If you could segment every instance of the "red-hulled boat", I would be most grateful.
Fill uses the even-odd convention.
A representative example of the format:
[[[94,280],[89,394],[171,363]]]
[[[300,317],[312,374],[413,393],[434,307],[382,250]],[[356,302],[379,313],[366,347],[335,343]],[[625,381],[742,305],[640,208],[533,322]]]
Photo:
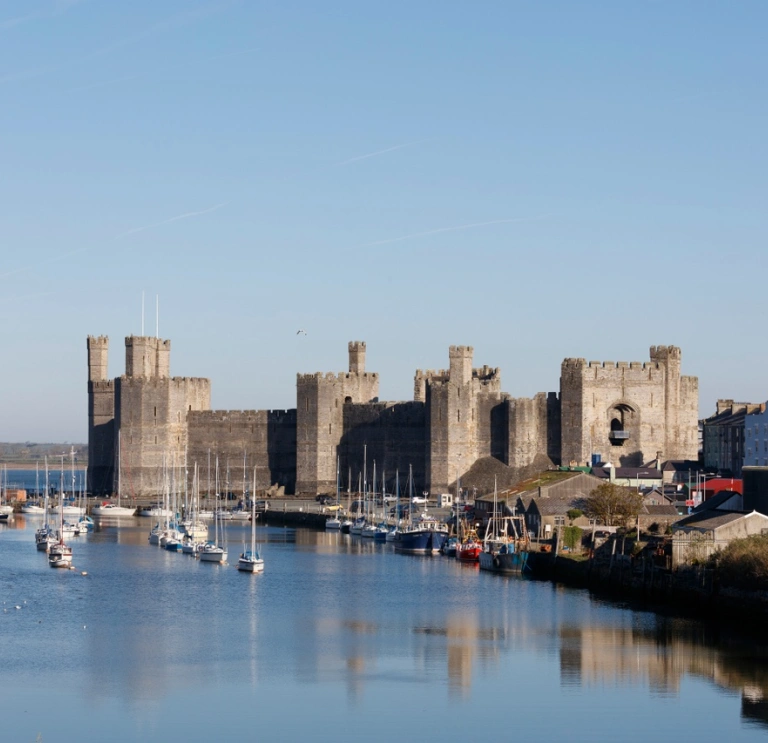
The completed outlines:
[[[470,540],[464,542],[457,547],[456,556],[459,561],[466,562],[477,562],[482,551],[482,544],[474,540]]]

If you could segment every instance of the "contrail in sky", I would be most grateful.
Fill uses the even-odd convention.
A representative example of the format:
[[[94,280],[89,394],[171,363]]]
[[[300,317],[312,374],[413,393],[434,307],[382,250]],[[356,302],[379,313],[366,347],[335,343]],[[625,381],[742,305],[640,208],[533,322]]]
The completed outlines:
[[[230,202],[223,202],[203,210],[184,213],[159,222],[128,230],[115,236],[112,240],[117,240],[123,237],[157,227],[185,219],[210,213],[228,204]],[[14,269],[0,275],[0,280],[24,272],[37,269],[52,263],[61,261],[72,256],[82,253],[90,249],[90,247],[85,247],[47,259]]]
[[[230,202],[223,202],[203,210],[184,213],[159,222],[131,229],[114,236],[114,240],[133,234],[185,219],[210,213],[228,204]]]
[[[547,214],[535,215],[537,216],[505,219],[488,221],[434,229],[410,234],[394,238],[376,241],[361,245],[360,247],[367,247],[388,244],[440,233],[444,233],[464,230],[499,224],[505,224],[542,219],[551,215]]]
[[[73,251],[33,264],[18,268],[0,275],[0,279],[3,279],[13,275],[37,268],[55,262],[60,261],[77,254],[84,252],[90,248],[84,247]]]
[[[333,164],[332,167],[336,167],[371,158],[390,152],[418,144],[427,140],[419,140],[394,146],[388,148],[358,156],[342,161]]]

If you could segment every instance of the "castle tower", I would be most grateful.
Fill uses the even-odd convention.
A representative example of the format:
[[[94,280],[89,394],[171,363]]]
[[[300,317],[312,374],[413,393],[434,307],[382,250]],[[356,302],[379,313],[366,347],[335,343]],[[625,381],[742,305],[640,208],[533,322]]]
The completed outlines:
[[[444,492],[456,478],[468,470],[478,457],[476,408],[477,392],[473,383],[473,348],[469,346],[450,346],[449,351],[449,368],[447,378],[435,376],[427,382],[427,397],[429,428],[429,487],[432,493]]]
[[[367,403],[378,399],[379,383],[378,374],[365,371],[365,342],[355,341],[349,343],[349,372],[337,374],[331,373],[297,374],[297,453],[296,492],[308,494],[334,491],[336,484],[336,460],[344,429],[344,404]]]
[[[350,374],[361,374],[365,372],[366,348],[365,342],[353,341],[348,343],[349,363],[349,370]]]
[[[561,372],[561,409],[562,463],[586,464],[595,453],[616,466],[640,466],[661,452],[664,459],[696,459],[698,452],[697,435],[698,379],[680,375],[681,353],[679,348],[672,346],[655,346],[650,349],[650,363],[630,362],[587,362],[583,359],[564,359]]]
[[[88,490],[91,494],[102,495],[111,493],[113,489],[114,467],[115,413],[115,400],[114,383],[108,379],[108,338],[104,336],[87,336],[88,387]]]

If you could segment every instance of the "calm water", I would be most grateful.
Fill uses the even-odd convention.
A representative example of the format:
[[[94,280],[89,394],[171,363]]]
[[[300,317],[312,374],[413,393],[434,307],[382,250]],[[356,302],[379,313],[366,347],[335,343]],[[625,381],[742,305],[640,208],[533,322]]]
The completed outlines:
[[[702,624],[635,612],[591,599],[583,592],[486,574],[448,559],[398,556],[388,547],[345,535],[260,527],[266,571],[254,576],[147,545],[148,520],[128,519],[128,526],[105,526],[86,538],[73,538],[75,571],[52,570],[34,547],[33,530],[40,519],[18,519],[0,530],[1,739],[10,743],[108,741],[255,741],[268,735],[295,741],[433,741],[534,739],[580,741],[765,740],[768,729],[768,668],[757,647],[715,642]],[[231,561],[235,560],[248,527],[227,525]]]

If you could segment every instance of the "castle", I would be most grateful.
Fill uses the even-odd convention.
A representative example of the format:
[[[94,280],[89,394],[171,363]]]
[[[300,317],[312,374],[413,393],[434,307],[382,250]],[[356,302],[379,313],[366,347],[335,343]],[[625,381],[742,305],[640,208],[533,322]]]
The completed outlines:
[[[379,402],[379,375],[366,370],[366,343],[350,341],[348,372],[297,374],[295,410],[211,411],[209,379],[170,376],[170,341],[151,337],[126,337],[125,375],[107,379],[108,337],[87,337],[88,364],[89,452],[88,487],[93,494],[121,493],[144,497],[161,495],[167,478],[190,478],[194,462],[200,468],[205,491],[212,458],[220,464],[219,489],[241,494],[245,488],[265,489],[277,484],[290,493],[335,492],[338,466],[342,481],[356,489],[365,449],[369,482],[376,462],[378,483],[383,475],[390,490],[397,471],[403,479],[410,468],[418,491],[445,492],[478,461],[489,457],[519,473],[539,462],[586,465],[594,452],[616,465],[639,465],[658,456],[668,459],[695,459],[698,454],[698,379],[680,375],[681,351],[675,346],[652,346],[649,362],[588,362],[583,359],[565,359],[561,366],[560,393],[540,393],[532,398],[514,398],[502,391],[500,370],[489,366],[474,368],[472,346],[450,346],[448,370],[415,371],[413,401]]]

